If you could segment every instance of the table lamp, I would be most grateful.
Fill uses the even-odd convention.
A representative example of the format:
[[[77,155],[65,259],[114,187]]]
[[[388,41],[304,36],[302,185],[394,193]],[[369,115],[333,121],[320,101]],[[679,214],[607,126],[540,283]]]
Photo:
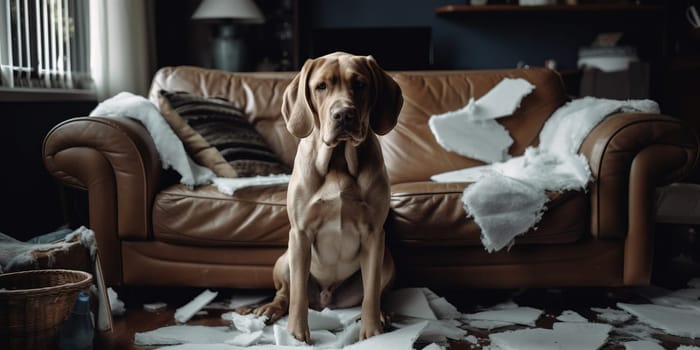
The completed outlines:
[[[240,71],[244,69],[246,53],[243,39],[238,32],[236,26],[243,24],[256,24],[264,22],[264,18],[260,10],[253,0],[203,0],[192,16],[192,20],[204,20],[213,22],[216,26],[214,32],[214,39],[212,47],[213,68],[230,71]]]

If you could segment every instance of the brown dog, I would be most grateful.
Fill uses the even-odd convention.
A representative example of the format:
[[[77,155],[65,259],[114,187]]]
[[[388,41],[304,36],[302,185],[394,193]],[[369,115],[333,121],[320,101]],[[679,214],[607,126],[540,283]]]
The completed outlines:
[[[344,307],[362,304],[360,340],[382,333],[383,328],[380,311],[381,294],[394,278],[394,263],[385,247],[385,234],[383,228],[389,209],[390,190],[380,146],[375,134],[384,135],[395,126],[403,101],[399,85],[382,70],[371,56],[355,56],[345,53],[337,52],[315,59],[308,60],[285,91],[282,112],[288,130],[300,140],[288,189],[287,206],[291,227],[287,252],[278,259],[274,267],[274,281],[277,292],[272,302],[255,309],[256,315],[266,315],[272,323],[289,312],[288,329],[297,339],[310,343],[307,308]]]

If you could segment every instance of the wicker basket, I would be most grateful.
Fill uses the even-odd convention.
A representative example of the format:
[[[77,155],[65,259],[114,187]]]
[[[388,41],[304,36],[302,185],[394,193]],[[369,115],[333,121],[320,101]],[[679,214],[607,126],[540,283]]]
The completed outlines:
[[[50,270],[36,270],[3,274],[0,274],[0,335],[29,335],[40,332],[52,332],[56,330],[69,314],[79,293],[89,288],[93,276],[85,271],[52,269]]]

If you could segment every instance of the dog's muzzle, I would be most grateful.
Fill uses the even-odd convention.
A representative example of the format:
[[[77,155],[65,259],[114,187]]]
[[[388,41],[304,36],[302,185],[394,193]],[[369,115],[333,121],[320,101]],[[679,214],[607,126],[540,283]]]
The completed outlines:
[[[356,139],[360,134],[359,130],[360,126],[359,123],[358,112],[355,107],[344,106],[342,107],[335,107],[330,110],[330,116],[332,120],[331,134],[329,136],[328,140],[323,141],[329,146],[333,146],[342,141],[350,141]]]

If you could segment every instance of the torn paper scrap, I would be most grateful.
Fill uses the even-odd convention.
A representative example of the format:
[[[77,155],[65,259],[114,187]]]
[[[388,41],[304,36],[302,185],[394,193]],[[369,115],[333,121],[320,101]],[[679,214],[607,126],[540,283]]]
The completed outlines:
[[[464,320],[467,326],[472,328],[476,328],[486,330],[491,330],[508,326],[514,325],[514,323],[501,321],[477,320]]]
[[[468,121],[456,115],[454,116],[433,116],[429,121],[429,126],[438,144],[446,150],[459,154],[466,157],[489,163],[501,162],[508,158],[508,149],[513,142],[507,130],[500,124],[494,120],[484,120]]]
[[[524,329],[493,334],[489,336],[492,346],[497,346],[503,350],[539,350],[560,349],[564,348],[569,349],[598,349],[605,343],[612,326],[607,324],[593,323],[568,323],[558,322],[554,324],[552,329],[534,328],[536,329]]]
[[[625,350],[665,350],[662,346],[655,342],[646,340],[639,340],[635,341],[630,341],[623,343]]]
[[[298,340],[291,334],[290,334],[286,328],[286,326],[282,325],[274,324],[273,327],[274,337],[275,341],[275,345],[290,346],[303,346],[307,345],[306,343]]]
[[[233,337],[233,338],[224,342],[227,344],[234,345],[238,346],[247,347],[255,343],[262,337],[263,331],[259,329],[259,331],[248,333],[241,333]]]
[[[309,345],[304,342],[298,340],[287,330],[285,325],[274,324],[273,327],[275,345],[282,346],[294,346],[296,347]],[[337,340],[336,335],[327,330],[317,330],[315,331],[310,331],[311,342],[314,348],[329,348],[334,345]]]
[[[434,312],[431,308],[426,296],[422,288],[404,288],[392,291],[386,299],[385,308],[388,312],[398,315],[423,319],[434,320],[438,320]]]
[[[422,348],[422,350],[445,350],[445,347],[442,346],[435,343],[432,343]]]
[[[534,90],[535,86],[526,80],[519,78],[515,79],[505,78],[484,95],[475,101],[472,107],[473,111],[470,116],[475,119],[491,119],[503,117],[511,115],[519,108],[522,99]]]
[[[563,322],[588,322],[588,320],[575,311],[569,310],[564,310],[560,315],[556,317],[557,320]]]
[[[519,106],[522,99],[536,87],[523,79],[513,79],[505,78],[478,100],[471,99],[466,106],[458,110],[432,116],[429,120],[429,127],[437,142],[445,149],[464,156],[490,163],[504,161],[508,155],[507,150],[513,141],[506,129],[493,119],[512,115]]]
[[[356,322],[346,326],[342,331],[336,334],[336,341],[333,346],[333,348],[341,349],[346,346],[355,343],[359,341],[360,323]]]
[[[412,350],[415,342],[428,324],[427,320],[414,325],[378,335],[345,347],[344,350],[374,350],[381,349],[404,350]]]
[[[107,289],[109,302],[112,314],[117,316],[122,315],[126,312],[125,305],[123,301],[118,298],[118,294],[110,287]]]
[[[407,318],[400,321],[393,322],[392,326],[398,329],[409,327],[424,322],[428,322],[427,326],[423,330],[419,338],[421,341],[428,342],[439,342],[441,343],[446,342],[447,339],[458,340],[462,339],[467,333],[467,331],[460,328],[461,324],[459,321],[453,320],[425,320],[413,318]]]
[[[309,350],[313,348],[310,346],[301,346],[297,347],[291,346],[279,346],[271,344],[258,345],[254,345],[247,347],[243,347],[225,344],[182,344],[180,345],[176,345],[159,348],[155,350]]]
[[[143,304],[143,308],[147,311],[152,312],[158,311],[166,308],[167,304],[163,302],[156,302],[152,303],[147,303]]]
[[[639,339],[657,342],[657,343],[661,341],[654,337],[654,335],[659,333],[658,330],[653,328],[647,324],[639,322],[630,322],[620,325],[615,326],[613,334],[615,338],[619,338],[625,340],[635,340]]]
[[[356,307],[332,310],[337,314],[338,318],[343,326],[347,326],[359,320],[361,316],[361,306]]]
[[[213,292],[207,289],[201,293],[195,298],[191,301],[185,305],[177,309],[174,316],[176,321],[180,323],[186,323],[192,316],[198,312],[205,306],[213,300],[218,294],[218,292]]]
[[[618,307],[634,315],[641,322],[662,330],[669,334],[684,337],[696,338],[700,336],[700,315],[697,311],[651,304],[637,304],[617,303]]]
[[[475,320],[504,322],[513,324],[517,324],[529,326],[535,326],[535,323],[543,312],[542,310],[530,307],[518,307],[506,309],[485,311],[469,314],[463,314],[462,318],[468,321]]]
[[[700,297],[700,289],[684,289],[673,291],[654,286],[645,286],[636,289],[637,294],[649,300],[654,304],[695,310],[700,313],[700,300],[697,299]]]
[[[178,325],[176,326],[168,326],[145,332],[137,332],[134,336],[134,343],[137,345],[168,345],[188,343],[210,344],[217,343],[223,343],[233,338],[236,334],[227,327],[213,327],[194,325]]]
[[[337,313],[330,309],[326,308],[320,312],[312,309],[308,309],[308,325],[310,331],[319,330],[335,330],[343,327],[343,325],[340,320]]]
[[[512,115],[520,105],[522,99],[534,90],[536,87],[524,79],[519,78],[515,79],[505,78],[490,90],[478,99],[471,98],[467,105],[461,109],[441,114],[441,116],[449,116],[456,115],[468,120],[489,120]]]
[[[464,339],[466,342],[474,345],[478,344],[478,338],[476,336],[472,335],[469,335],[464,338]]]
[[[219,192],[229,195],[233,195],[234,192],[242,188],[248,187],[287,184],[291,176],[287,174],[275,174],[273,175],[239,178],[225,178],[217,177],[213,179],[213,183]]]
[[[242,315],[236,312],[228,312],[222,314],[220,318],[231,321],[236,329],[242,332],[246,333],[250,333],[259,331],[263,330],[266,324],[268,317],[266,316],[257,316],[253,314]]]
[[[461,312],[459,312],[455,306],[450,303],[443,297],[441,297],[428,288],[421,288],[428,302],[430,307],[433,311],[438,319],[443,320],[453,319],[457,319],[461,318]]]
[[[590,309],[597,313],[597,318],[606,322],[613,324],[618,324],[623,323],[627,321],[632,318],[631,314],[623,310],[619,310],[610,308],[600,308],[594,307]]]

